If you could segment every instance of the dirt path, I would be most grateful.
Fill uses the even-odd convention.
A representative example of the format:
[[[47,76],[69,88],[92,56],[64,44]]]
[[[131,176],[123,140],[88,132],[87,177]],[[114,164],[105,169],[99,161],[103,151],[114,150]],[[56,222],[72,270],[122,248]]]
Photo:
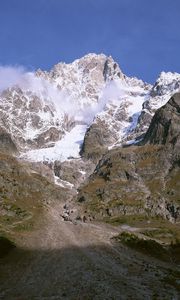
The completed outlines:
[[[29,237],[25,244],[24,250],[16,250],[4,259],[0,261],[0,299],[15,300],[54,300],[65,299],[69,300],[88,299],[96,300],[117,299],[178,299],[178,295],[176,289],[171,286],[168,286],[162,281],[167,271],[163,263],[151,260],[122,246],[117,247],[112,243],[111,238],[119,232],[119,229],[104,224],[80,223],[76,225],[70,222],[63,221],[61,217],[62,207],[57,206],[49,210],[46,217],[43,221],[44,225],[42,229],[36,232]]]

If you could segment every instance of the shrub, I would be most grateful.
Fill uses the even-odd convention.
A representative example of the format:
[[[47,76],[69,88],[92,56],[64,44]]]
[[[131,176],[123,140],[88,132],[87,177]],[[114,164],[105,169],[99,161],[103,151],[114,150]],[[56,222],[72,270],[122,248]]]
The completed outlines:
[[[4,256],[10,252],[14,247],[15,249],[15,244],[11,241],[5,237],[1,236],[0,237],[0,258]]]

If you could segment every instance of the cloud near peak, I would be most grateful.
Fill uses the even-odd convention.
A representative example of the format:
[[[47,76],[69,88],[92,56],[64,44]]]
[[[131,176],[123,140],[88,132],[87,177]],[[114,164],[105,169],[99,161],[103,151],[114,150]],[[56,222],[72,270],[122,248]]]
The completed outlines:
[[[66,90],[59,90],[56,86],[51,84],[48,80],[36,76],[34,72],[29,72],[22,66],[0,66],[0,92],[6,89],[17,85],[25,91],[30,90],[40,98],[45,101],[51,101],[55,105],[58,115],[67,114],[77,120],[79,120],[89,124],[93,121],[94,117],[100,112],[101,112],[107,103],[114,99],[118,99],[119,96],[123,94],[123,87],[119,86],[116,81],[112,81],[107,84],[103,90],[98,102],[94,103],[92,102],[89,106],[85,105],[82,107],[81,103],[78,103],[78,99],[76,99],[67,93]]]
[[[26,73],[27,72],[23,66],[0,66],[0,91],[4,90],[8,88],[21,83]]]

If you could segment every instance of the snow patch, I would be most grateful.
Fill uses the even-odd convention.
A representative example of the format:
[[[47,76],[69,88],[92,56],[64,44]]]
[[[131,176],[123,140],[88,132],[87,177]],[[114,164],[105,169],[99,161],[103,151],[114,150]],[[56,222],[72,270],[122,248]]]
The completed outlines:
[[[77,125],[69,132],[67,132],[61,140],[55,143],[54,147],[49,148],[45,148],[34,150],[29,151],[24,154],[21,155],[22,158],[38,162],[46,161],[51,162],[58,160],[62,162],[69,159],[78,158],[80,157],[79,154],[81,146],[83,142],[85,133],[87,128],[87,126],[83,125]]]
[[[55,184],[60,186],[64,188],[68,188],[72,189],[74,186],[74,185],[67,181],[65,181],[54,175],[54,182]]]
[[[79,171],[82,175],[86,175],[86,172],[82,170],[79,170]]]

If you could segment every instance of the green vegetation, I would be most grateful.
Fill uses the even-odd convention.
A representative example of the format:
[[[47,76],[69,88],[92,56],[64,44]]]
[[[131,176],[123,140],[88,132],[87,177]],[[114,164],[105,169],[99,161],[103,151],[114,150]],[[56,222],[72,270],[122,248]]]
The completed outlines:
[[[180,237],[180,233],[178,227],[174,226],[170,224],[166,224],[166,226],[162,227],[143,230],[140,232],[144,235],[151,238],[157,239],[165,243],[177,243]]]
[[[148,218],[144,215],[121,215],[123,216],[108,217],[104,217],[103,221],[109,224],[117,226],[123,224],[129,225],[132,226],[139,225],[137,226],[144,224],[142,225],[146,224],[147,226],[147,222]]]
[[[41,220],[40,216],[44,213],[44,209],[47,202],[52,201],[61,197],[61,191],[47,180],[46,178],[34,172],[31,167],[19,161],[12,156],[0,153],[0,228],[1,232],[11,239],[12,238],[15,240],[21,239],[20,233],[24,234],[24,231],[34,230],[34,226],[38,226]]]
[[[139,214],[135,215],[131,214],[133,215],[124,215],[112,217],[107,217],[102,220],[105,221],[105,222],[113,225],[117,225],[117,226],[122,224],[126,224],[130,226],[141,227],[139,228],[144,227],[142,228],[149,226],[153,220],[154,223],[154,220],[162,220],[163,222],[163,219],[159,217],[155,217],[153,218],[143,214]]]
[[[129,247],[139,251],[147,255],[153,256],[154,257],[159,258],[163,260],[168,260],[169,257],[168,254],[167,250],[161,245],[155,241],[150,239],[147,240],[139,237],[137,235],[127,232],[122,232],[118,237],[117,239]]]
[[[17,231],[19,232],[24,231],[28,231],[33,230],[35,224],[34,224],[33,220],[29,220],[31,221],[25,221],[25,222],[14,225],[14,229],[15,233]]]
[[[123,232],[115,238],[124,244],[129,247],[145,254],[159,259],[161,260],[178,263],[180,262],[180,252],[179,254],[180,246],[180,242],[178,241],[177,241],[172,244],[168,246],[165,246],[152,239],[140,237],[139,235],[125,231]]]
[[[173,244],[177,244],[178,241],[180,241],[180,235],[179,224],[173,224],[159,216],[153,217],[141,214],[143,215],[138,214],[140,215],[127,215],[115,217],[106,217],[102,220],[109,224],[116,226],[118,226],[123,224],[138,228],[140,233],[150,238],[155,239],[159,241],[168,245]]]

